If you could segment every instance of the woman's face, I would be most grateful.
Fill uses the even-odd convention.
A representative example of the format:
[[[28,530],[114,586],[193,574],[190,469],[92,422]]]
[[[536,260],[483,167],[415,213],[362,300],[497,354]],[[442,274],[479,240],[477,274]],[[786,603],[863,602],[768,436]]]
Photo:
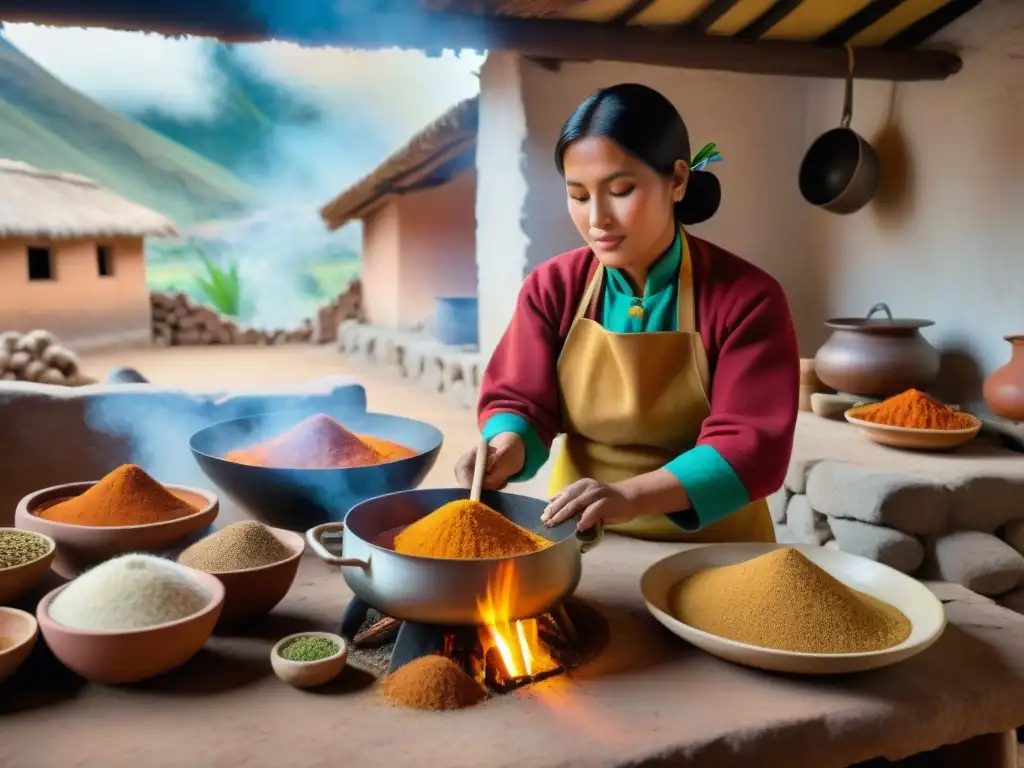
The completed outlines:
[[[644,271],[670,244],[675,235],[674,203],[683,197],[688,171],[683,161],[677,161],[674,177],[668,180],[646,164],[623,151],[617,144],[603,137],[586,137],[571,144],[564,154],[563,163],[569,211],[576,228],[605,266],[619,269]]]

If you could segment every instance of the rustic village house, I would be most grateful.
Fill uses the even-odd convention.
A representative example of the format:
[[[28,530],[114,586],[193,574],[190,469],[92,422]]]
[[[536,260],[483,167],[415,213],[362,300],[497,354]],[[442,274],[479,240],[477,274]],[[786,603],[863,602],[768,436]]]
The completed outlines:
[[[436,297],[476,297],[477,288],[476,241],[476,149],[478,103],[475,97],[458,103],[411,138],[409,142],[384,160],[375,170],[327,203],[320,214],[331,231],[357,220],[363,224],[362,268],[363,300],[368,323],[389,328],[410,328],[424,323],[433,315]]]
[[[150,302],[146,279],[144,239],[149,236],[176,236],[176,225],[165,216],[123,198],[87,178],[72,174],[43,171],[18,161],[0,160],[0,283],[4,288],[4,298],[0,305],[0,331],[42,328],[56,334],[62,342],[76,349],[148,341],[150,334]]]

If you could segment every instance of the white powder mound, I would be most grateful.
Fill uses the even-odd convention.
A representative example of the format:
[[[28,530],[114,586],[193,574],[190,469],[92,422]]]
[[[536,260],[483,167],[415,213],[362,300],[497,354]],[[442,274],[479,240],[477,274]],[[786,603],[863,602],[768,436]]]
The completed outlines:
[[[149,555],[128,554],[104,562],[76,578],[51,603],[49,614],[54,621],[72,628],[96,630],[141,629],[181,619],[194,614],[206,607],[212,599],[212,593],[185,568],[173,562]]]

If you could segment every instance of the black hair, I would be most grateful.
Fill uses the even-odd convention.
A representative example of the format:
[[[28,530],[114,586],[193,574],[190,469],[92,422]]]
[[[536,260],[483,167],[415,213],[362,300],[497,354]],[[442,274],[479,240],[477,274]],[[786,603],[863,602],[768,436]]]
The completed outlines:
[[[640,84],[627,83],[600,89],[578,106],[564,125],[555,148],[555,163],[560,174],[564,175],[564,155],[569,146],[578,140],[592,135],[607,138],[663,176],[671,178],[677,159],[689,164],[691,160],[687,127],[674,105],[658,91]],[[690,172],[684,198],[674,205],[674,214],[677,221],[685,225],[700,223],[711,218],[718,209],[721,199],[721,186],[716,176],[705,170]]]

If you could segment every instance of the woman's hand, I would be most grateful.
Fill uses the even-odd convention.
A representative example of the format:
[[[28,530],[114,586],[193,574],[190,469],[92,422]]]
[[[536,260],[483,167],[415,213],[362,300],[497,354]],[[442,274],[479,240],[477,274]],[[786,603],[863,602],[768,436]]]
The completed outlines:
[[[484,479],[483,488],[489,490],[499,490],[504,488],[510,478],[522,470],[525,460],[525,446],[521,438],[516,433],[506,432],[497,435],[490,440],[488,456]],[[477,451],[476,447],[462,455],[456,464],[455,473],[457,482],[461,487],[470,488],[473,480]]]
[[[593,479],[585,478],[571,484],[553,498],[541,517],[541,522],[548,527],[554,526],[578,516],[577,530],[582,531],[587,530],[599,522],[606,524],[619,524],[627,522],[637,517],[639,512],[631,495],[622,485],[601,483]]]

